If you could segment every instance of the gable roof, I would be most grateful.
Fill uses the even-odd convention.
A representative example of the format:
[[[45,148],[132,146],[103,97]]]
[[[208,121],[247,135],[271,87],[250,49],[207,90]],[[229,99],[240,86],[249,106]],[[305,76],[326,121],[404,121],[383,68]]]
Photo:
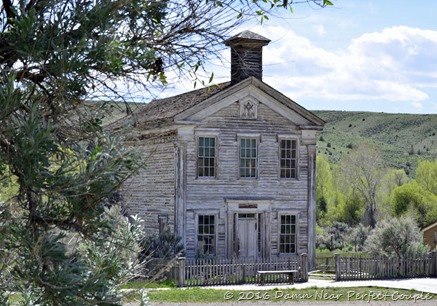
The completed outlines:
[[[320,118],[273,88],[254,77],[250,77],[238,83],[233,85],[229,82],[222,83],[166,98],[155,100],[147,104],[137,107],[133,113],[136,119],[136,127],[142,129],[147,129],[167,127],[174,124],[183,124],[183,119],[188,117],[196,113],[205,111],[209,105],[220,102],[224,98],[229,97],[249,86],[258,89],[265,94],[272,97],[274,100],[279,102],[281,107],[298,115],[310,123],[306,128],[315,129],[321,129],[325,122]],[[119,120],[111,125],[115,129],[123,123]]]
[[[136,108],[132,112],[136,122],[136,127],[151,128],[160,127],[164,125],[169,125],[173,123],[174,116],[188,109],[223,90],[230,86],[230,82],[226,82],[207,87],[162,99],[157,99],[143,105],[136,104]],[[123,117],[110,123],[112,129],[117,130],[124,123],[128,116]]]
[[[424,232],[436,226],[437,226],[437,220],[436,220],[432,222],[424,227],[423,227],[421,231]]]
[[[254,77],[249,77],[244,80],[234,85],[224,89],[212,96],[196,104],[177,115],[175,117],[177,123],[183,123],[185,119],[189,123],[190,119],[195,122],[206,116],[211,114],[218,109],[214,105],[222,104],[222,107],[237,101],[242,98],[249,92],[251,96],[254,96],[260,100],[264,98],[263,102],[271,104],[268,106],[288,119],[300,121],[299,126],[303,129],[312,129],[321,130],[325,123],[325,121],[273,88],[258,79]],[[269,100],[273,100],[277,103],[269,103]],[[271,99],[264,99],[267,95]]]
[[[196,90],[163,99],[154,100],[140,108],[137,113],[137,115],[142,117],[146,121],[172,118],[178,114],[186,110],[211,97],[229,87],[230,82],[227,82]]]

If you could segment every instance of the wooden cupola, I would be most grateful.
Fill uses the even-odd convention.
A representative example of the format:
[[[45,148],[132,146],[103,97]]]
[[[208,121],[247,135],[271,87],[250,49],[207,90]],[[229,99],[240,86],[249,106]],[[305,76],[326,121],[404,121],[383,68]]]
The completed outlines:
[[[252,76],[262,81],[262,48],[269,44],[270,40],[258,34],[248,31],[244,31],[228,39],[224,43],[231,48],[231,84],[235,84],[251,76]]]

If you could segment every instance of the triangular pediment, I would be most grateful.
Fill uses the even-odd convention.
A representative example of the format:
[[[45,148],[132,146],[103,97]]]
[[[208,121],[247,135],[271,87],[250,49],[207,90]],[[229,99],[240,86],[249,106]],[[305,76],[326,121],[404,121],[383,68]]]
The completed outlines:
[[[203,101],[175,116],[175,122],[180,124],[187,123],[191,124],[202,121],[217,112],[237,102],[240,106],[240,115],[242,119],[256,119],[257,115],[257,106],[261,103],[288,120],[293,124],[303,129],[320,129],[324,126],[324,121],[298,104],[266,84],[252,77],[251,77]]]

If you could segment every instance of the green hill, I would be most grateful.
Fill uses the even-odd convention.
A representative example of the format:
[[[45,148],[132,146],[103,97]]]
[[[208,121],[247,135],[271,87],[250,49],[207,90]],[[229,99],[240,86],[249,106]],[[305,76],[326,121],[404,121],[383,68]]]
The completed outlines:
[[[318,137],[318,154],[327,156],[331,163],[336,163],[355,146],[361,143],[372,143],[379,147],[384,153],[384,158],[388,167],[395,168],[404,168],[408,174],[413,175],[418,162],[424,159],[432,160],[437,159],[437,115],[397,114],[365,112],[331,111],[311,111],[327,122],[325,127]],[[109,107],[112,115],[110,123],[126,115],[127,105],[123,103],[110,103]],[[130,111],[135,111],[144,104],[129,103]]]
[[[362,112],[330,111],[312,111],[317,115],[327,122],[323,131],[319,136],[318,145],[318,153],[322,155],[326,155],[330,161],[336,163],[355,146],[360,143],[372,143],[379,147],[384,153],[384,158],[386,162],[387,166],[394,168],[404,168],[408,173],[415,169],[418,161],[425,159],[433,160],[437,158],[437,115],[397,114]]]

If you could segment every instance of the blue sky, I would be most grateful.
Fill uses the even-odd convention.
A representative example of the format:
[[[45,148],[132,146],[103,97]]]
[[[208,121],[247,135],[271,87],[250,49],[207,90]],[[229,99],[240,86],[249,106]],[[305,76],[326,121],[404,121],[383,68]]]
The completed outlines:
[[[294,14],[282,12],[280,16],[273,16],[262,25],[256,24],[243,26],[235,32],[251,30],[272,40],[270,44],[264,48],[264,81],[308,109],[313,110],[333,110],[370,111],[394,113],[437,113],[437,16],[437,1],[417,0],[399,0],[395,1],[373,0],[333,0],[335,6],[322,9],[305,4],[297,4],[293,6]],[[229,79],[229,51],[223,54],[225,61],[210,66],[215,75],[215,82],[221,82]],[[191,83],[177,85],[177,91],[193,90]]]

